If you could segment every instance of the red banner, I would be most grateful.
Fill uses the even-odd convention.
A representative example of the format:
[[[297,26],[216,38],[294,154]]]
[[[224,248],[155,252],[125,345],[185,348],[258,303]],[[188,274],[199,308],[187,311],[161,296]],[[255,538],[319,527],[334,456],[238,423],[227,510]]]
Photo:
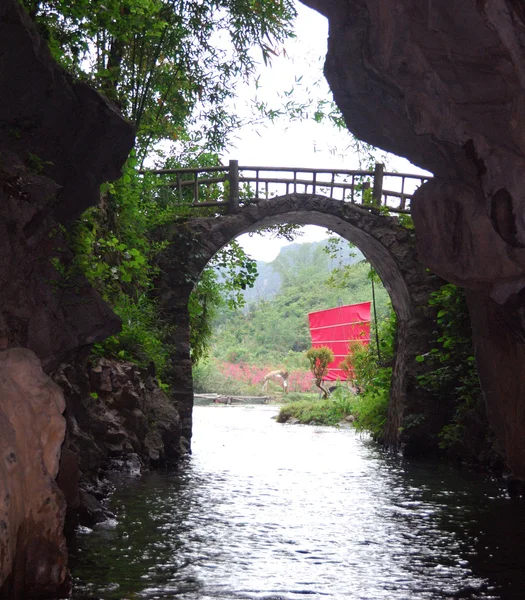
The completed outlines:
[[[328,373],[324,380],[332,381],[339,380],[343,381],[347,379],[347,373],[338,367],[342,361],[349,353],[351,344],[356,342],[367,346],[370,340],[370,302],[338,307],[308,314],[313,347],[327,346],[333,350],[335,360],[328,366]]]

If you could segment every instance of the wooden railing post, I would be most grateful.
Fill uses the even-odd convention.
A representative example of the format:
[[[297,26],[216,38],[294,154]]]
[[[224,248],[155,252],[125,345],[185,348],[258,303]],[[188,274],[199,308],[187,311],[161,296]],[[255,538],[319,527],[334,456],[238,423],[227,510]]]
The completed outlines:
[[[384,164],[380,163],[376,163],[374,173],[374,182],[372,195],[373,195],[374,204],[377,206],[381,206],[382,200],[383,181],[384,169]]]
[[[239,210],[239,177],[238,160],[229,160],[229,168],[228,177],[229,185],[228,212],[231,214],[236,214]]]

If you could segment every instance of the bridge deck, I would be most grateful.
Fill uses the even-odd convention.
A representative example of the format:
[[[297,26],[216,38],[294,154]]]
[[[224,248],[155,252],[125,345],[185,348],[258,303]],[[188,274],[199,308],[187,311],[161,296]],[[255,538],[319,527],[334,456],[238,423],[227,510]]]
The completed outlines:
[[[215,206],[227,208],[229,213],[236,213],[241,205],[293,193],[320,195],[336,200],[353,203],[369,209],[380,209],[387,213],[410,213],[410,201],[415,190],[432,177],[423,175],[385,172],[383,164],[377,164],[374,171],[352,170],[316,169],[288,167],[240,166],[237,161],[232,160],[227,166],[197,168],[146,170],[141,173],[159,178],[158,186],[171,188],[175,191],[179,202],[195,207]]]

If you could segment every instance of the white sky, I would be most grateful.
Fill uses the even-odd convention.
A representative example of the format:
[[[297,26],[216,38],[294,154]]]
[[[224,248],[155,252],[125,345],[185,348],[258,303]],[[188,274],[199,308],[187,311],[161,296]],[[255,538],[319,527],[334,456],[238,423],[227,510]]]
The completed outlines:
[[[230,159],[238,159],[243,165],[276,166],[299,166],[303,167],[355,169],[359,168],[358,157],[349,149],[350,139],[348,132],[339,130],[327,124],[319,124],[311,120],[291,123],[282,119],[264,126],[246,127],[241,130],[233,148],[222,156],[224,165]],[[239,111],[248,116],[251,110],[247,106],[256,93],[258,98],[277,108],[285,102],[284,93],[294,87],[300,92],[299,97],[308,98],[312,93],[316,97],[332,99],[331,93],[322,73],[322,69],[327,46],[328,24],[324,16],[296,2],[298,14],[295,29],[297,38],[286,43],[286,56],[273,57],[271,66],[260,65],[258,90],[247,88],[239,90]],[[288,242],[255,235],[251,237],[247,235],[240,236],[239,241],[248,254],[258,260],[272,261]],[[425,173],[404,159],[390,154],[387,163],[389,169],[404,172]],[[303,235],[295,242],[316,241],[327,237],[325,229],[313,226],[305,226]],[[299,85],[294,81],[302,76]]]

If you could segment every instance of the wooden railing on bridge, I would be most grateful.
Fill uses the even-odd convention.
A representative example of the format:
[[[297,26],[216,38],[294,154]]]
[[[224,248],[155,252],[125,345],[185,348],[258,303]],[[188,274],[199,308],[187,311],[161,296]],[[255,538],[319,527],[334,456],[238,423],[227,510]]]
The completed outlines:
[[[292,167],[239,166],[238,161],[232,159],[227,166],[174,169],[144,170],[140,173],[164,177],[159,186],[174,188],[181,202],[190,202],[192,207],[227,207],[229,213],[236,213],[241,205],[290,194],[319,194],[335,200],[353,203],[372,210],[379,210],[382,206],[384,212],[410,214],[410,202],[415,189],[431,178],[430,176],[389,172],[385,172],[383,164],[376,164],[374,171],[329,169],[315,169]]]

